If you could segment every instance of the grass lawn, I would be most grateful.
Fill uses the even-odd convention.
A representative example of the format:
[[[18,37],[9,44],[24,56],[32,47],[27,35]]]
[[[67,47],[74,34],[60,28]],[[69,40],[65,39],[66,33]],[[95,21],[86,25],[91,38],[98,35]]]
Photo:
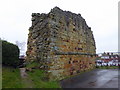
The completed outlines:
[[[20,74],[19,69],[15,69],[10,67],[2,67],[2,88],[22,88],[22,84]]]
[[[50,81],[44,80],[46,75],[45,75],[44,71],[38,70],[39,69],[34,69],[33,72],[29,72],[29,71],[27,72],[28,76],[28,78],[26,79],[22,79],[20,75],[20,70],[18,69],[16,69],[8,67],[3,67],[2,70],[2,88],[28,88],[28,86],[32,86],[32,88],[60,88],[60,86],[58,82],[56,81]]]

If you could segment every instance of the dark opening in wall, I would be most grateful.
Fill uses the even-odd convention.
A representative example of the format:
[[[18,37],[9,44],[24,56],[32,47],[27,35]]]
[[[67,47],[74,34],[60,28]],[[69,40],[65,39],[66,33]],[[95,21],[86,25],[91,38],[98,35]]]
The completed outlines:
[[[77,73],[80,73],[80,70],[77,70]]]
[[[82,50],[82,48],[75,47],[75,50]]]
[[[45,38],[45,41],[47,41],[47,38]]]
[[[70,75],[73,75],[73,72],[70,72]]]
[[[75,63],[75,61],[72,62]]]
[[[66,42],[69,42],[67,39]]]
[[[93,57],[93,55],[90,56]]]
[[[78,48],[78,50],[82,50],[82,48]]]
[[[71,64],[71,61],[69,61],[69,64]]]
[[[75,27],[74,29],[73,27],[73,31],[76,31]]]

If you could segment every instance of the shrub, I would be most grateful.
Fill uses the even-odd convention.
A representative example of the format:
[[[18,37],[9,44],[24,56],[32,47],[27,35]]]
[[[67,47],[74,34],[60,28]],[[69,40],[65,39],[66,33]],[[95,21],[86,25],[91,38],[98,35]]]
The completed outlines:
[[[19,65],[19,50],[18,46],[3,40],[1,40],[2,42],[2,64],[5,65],[10,66],[14,66],[15,67]]]

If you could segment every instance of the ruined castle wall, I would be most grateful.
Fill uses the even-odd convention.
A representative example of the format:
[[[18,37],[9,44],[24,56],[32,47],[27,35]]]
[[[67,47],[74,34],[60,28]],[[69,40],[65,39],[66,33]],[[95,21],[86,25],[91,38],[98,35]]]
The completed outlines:
[[[29,30],[28,45],[27,56],[27,60],[30,61],[39,61],[42,67],[48,71],[50,79],[62,79],[67,76],[72,75],[74,75],[86,70],[94,68],[95,63],[94,61],[95,57],[94,55],[96,52],[95,42],[94,39],[93,34],[90,27],[88,26],[87,25],[85,19],[84,20],[80,14],[75,14],[68,11],[63,11],[57,7],[53,9],[52,9],[50,13],[46,14],[32,14],[32,25]]]

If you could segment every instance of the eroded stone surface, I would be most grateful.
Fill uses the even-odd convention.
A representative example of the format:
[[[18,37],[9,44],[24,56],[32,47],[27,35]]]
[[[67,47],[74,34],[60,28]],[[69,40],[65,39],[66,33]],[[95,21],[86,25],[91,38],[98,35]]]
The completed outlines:
[[[68,11],[64,11],[57,7],[55,7],[47,14],[32,13],[32,25],[29,29],[28,42],[27,53],[26,51],[27,57],[27,61],[31,62],[34,61],[38,61],[43,69],[44,69],[48,72],[50,79],[62,79],[67,76],[72,75],[74,75],[81,72],[82,71],[94,68],[94,64],[95,64],[94,60],[95,56],[94,55],[96,52],[95,40],[94,39],[93,34],[90,27],[87,25],[85,20],[80,14],[76,14]],[[57,51],[57,55],[56,53]],[[89,54],[90,52],[90,56]]]

